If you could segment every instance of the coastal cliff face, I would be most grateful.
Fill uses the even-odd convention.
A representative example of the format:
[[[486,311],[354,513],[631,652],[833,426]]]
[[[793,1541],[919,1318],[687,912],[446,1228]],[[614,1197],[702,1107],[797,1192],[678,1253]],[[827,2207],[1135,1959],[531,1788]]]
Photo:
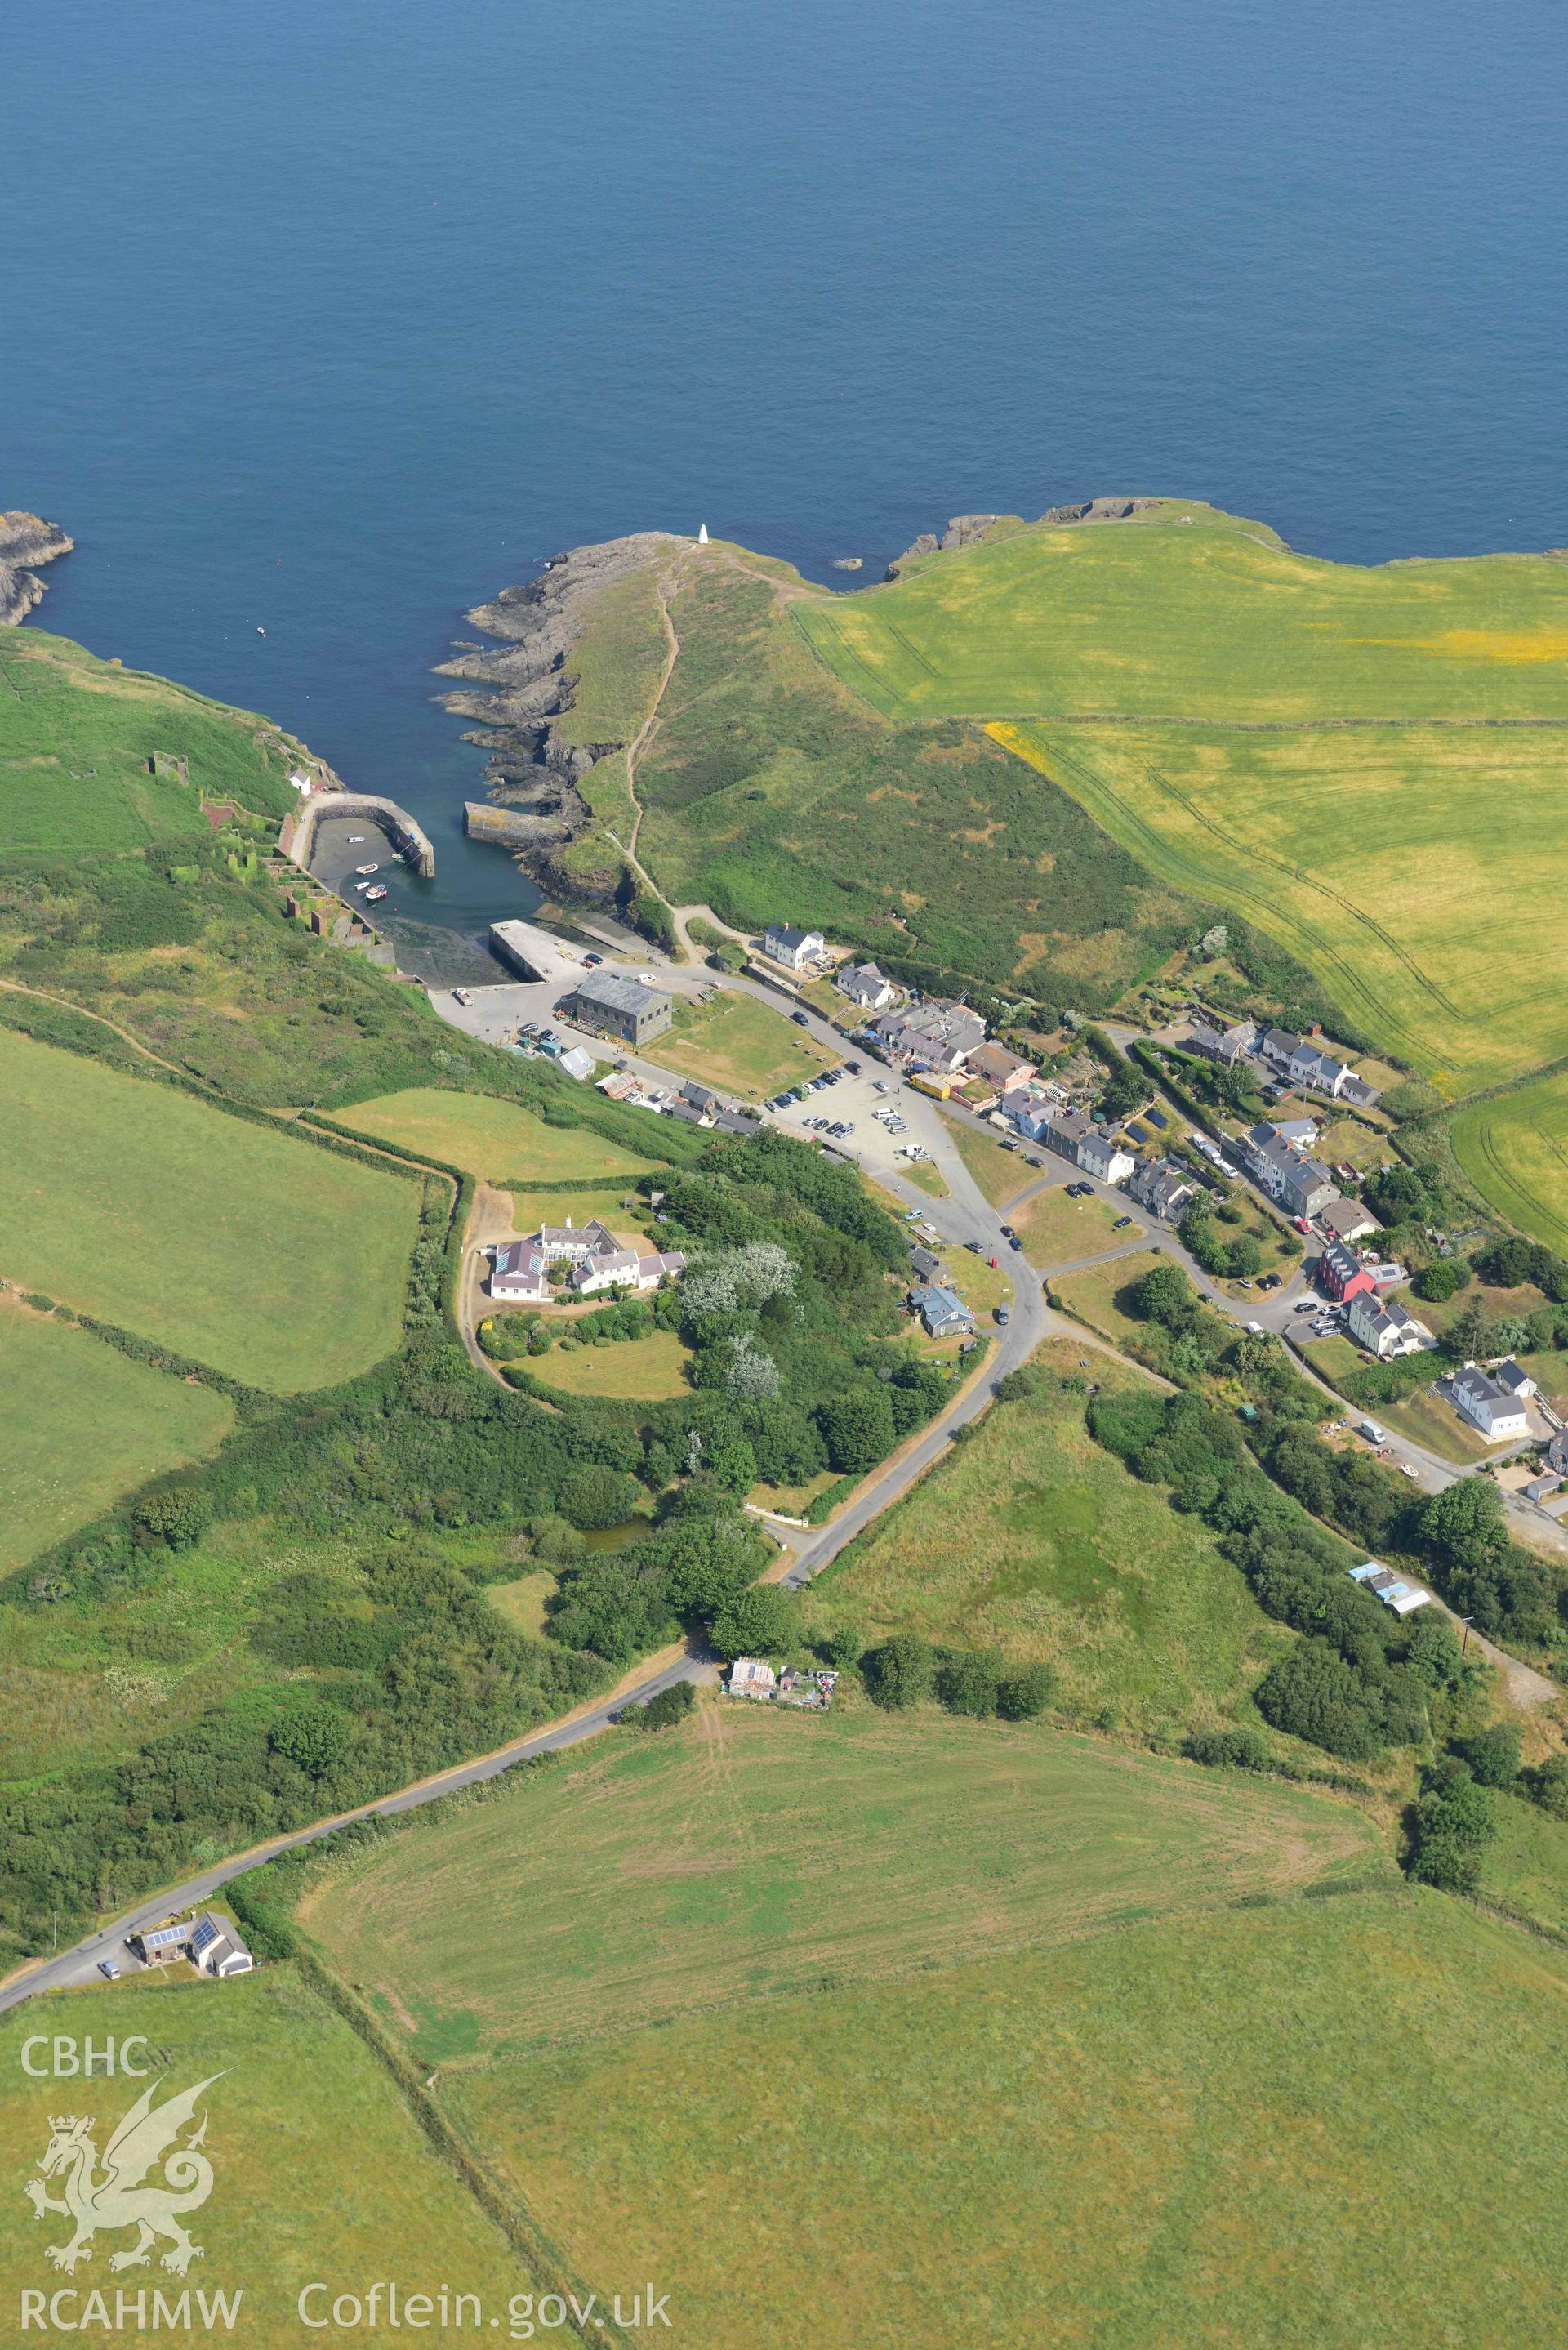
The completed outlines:
[[[42,566],[73,550],[74,542],[62,529],[28,512],[0,513],[0,625],[17,626],[42,599],[46,587],[26,566]]]
[[[486,779],[493,800],[512,813],[505,837],[553,888],[612,899],[614,890],[585,888],[584,879],[563,868],[559,856],[589,827],[593,816],[577,786],[596,763],[627,747],[622,741],[563,742],[557,723],[574,706],[577,682],[571,659],[590,614],[606,592],[675,551],[680,542],[663,533],[644,533],[556,554],[538,579],[508,588],[467,614],[468,622],[499,642],[461,650],[436,672],[465,682],[438,698],[452,713],[478,722],[464,735],[490,752]]]

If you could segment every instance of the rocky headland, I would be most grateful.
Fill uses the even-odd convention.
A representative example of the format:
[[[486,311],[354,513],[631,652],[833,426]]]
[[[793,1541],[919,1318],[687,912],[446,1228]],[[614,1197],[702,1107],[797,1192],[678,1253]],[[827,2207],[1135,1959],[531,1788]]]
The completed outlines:
[[[0,513],[0,625],[16,626],[38,605],[46,591],[46,585],[28,566],[43,566],[73,550],[74,542],[63,530],[35,515],[20,511]]]
[[[459,647],[436,672],[464,682],[438,698],[452,713],[476,722],[463,736],[489,752],[486,778],[492,799],[509,813],[504,828],[489,833],[524,856],[552,886],[583,895],[583,885],[562,871],[558,854],[588,827],[592,816],[576,785],[597,761],[626,747],[621,742],[565,743],[557,733],[559,722],[573,707],[577,681],[572,667],[572,652],[592,607],[607,589],[675,549],[679,542],[663,533],[645,533],[557,553],[535,580],[503,589],[493,601],[472,608],[466,619],[497,643]]]

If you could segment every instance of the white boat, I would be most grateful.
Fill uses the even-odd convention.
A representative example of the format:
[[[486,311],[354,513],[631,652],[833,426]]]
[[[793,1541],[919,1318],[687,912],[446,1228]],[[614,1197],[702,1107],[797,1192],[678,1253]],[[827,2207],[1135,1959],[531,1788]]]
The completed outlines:
[[[363,845],[367,836],[348,836],[348,845]]]
[[[365,876],[373,875],[379,871],[379,863],[371,862],[357,866],[355,869],[358,874]]]
[[[367,903],[378,902],[386,899],[388,892],[386,888],[380,885],[369,889],[366,893]]]

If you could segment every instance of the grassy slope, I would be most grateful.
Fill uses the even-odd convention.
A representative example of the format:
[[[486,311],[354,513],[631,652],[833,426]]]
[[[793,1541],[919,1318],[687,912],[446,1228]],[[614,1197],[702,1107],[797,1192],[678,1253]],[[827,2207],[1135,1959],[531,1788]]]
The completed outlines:
[[[260,718],[212,702],[168,681],[99,660],[72,642],[28,626],[0,639],[0,840],[7,855],[24,851],[77,855],[167,845],[209,834],[199,800],[230,797],[257,814],[281,815],[296,797],[286,782],[285,738]],[[155,751],[186,757],[191,783],[150,774],[148,762]]]
[[[1082,1396],[1064,1392],[1053,1378],[1037,1396],[996,1408],[970,1443],[953,1452],[812,1586],[804,1604],[814,1628],[848,1622],[868,1644],[901,1628],[961,1646],[995,1646],[1018,1660],[1051,1662],[1062,1673],[1062,1703],[1078,1720],[1108,1720],[1167,1735],[1226,1718],[1257,1723],[1246,1693],[1262,1665],[1288,1637],[1269,1622],[1199,1520],[1173,1513],[1157,1490],[1140,1483],[1087,1435]],[[1036,1364],[1056,1373],[1075,1367],[1079,1349],[1064,1341],[1043,1349]],[[1126,1384],[1131,1376],[1096,1357],[1091,1371],[1103,1385]]]
[[[19,2173],[45,2150],[51,2112],[85,2109],[98,2116],[100,2156],[111,2128],[145,2084],[98,2076],[83,2106],[83,2084],[28,2079],[18,2058],[23,2038],[40,2030],[77,2035],[147,2034],[176,2092],[219,2073],[206,2102],[214,2182],[210,2199],[188,2224],[204,2253],[185,2280],[192,2289],[244,2291],[235,2337],[261,2350],[280,2350],[306,2337],[296,2314],[296,2294],[312,2279],[333,2279],[333,2292],[362,2293],[371,2279],[397,2277],[407,2293],[441,2285],[479,2293],[493,2311],[528,2283],[513,2249],[426,2140],[385,2070],[346,2022],[288,1968],[269,1968],[231,1983],[131,1981],[19,2009],[0,2022],[0,2126]],[[64,2241],[60,2218],[36,2220],[17,2188],[0,2210],[0,2299],[15,2313],[21,2290],[75,2286],[82,2300],[63,2304],[67,2319],[80,2317],[92,2287],[104,2291],[112,2320],[116,2284],[135,2291],[160,2288],[171,2298],[182,2289],[156,2265],[112,2280],[108,2257],[134,2241],[125,2231],[99,2237],[90,2266],[66,2279],[48,2268],[44,2247]],[[354,2339],[381,2343],[410,2337],[360,2326]]]
[[[7,1399],[0,1419],[0,1573],[8,1573],[151,1475],[215,1450],[234,1420],[233,1407],[209,1388],[186,1384],[136,1363],[82,1332],[0,1303],[0,1391]]]
[[[1478,1188],[1521,1229],[1560,1253],[1568,1253],[1568,1077],[1559,1073],[1507,1093],[1462,1107],[1453,1118],[1450,1135],[1457,1158]],[[1550,893],[1542,889],[1542,906],[1552,903]]]
[[[1230,904],[1301,959],[1372,1033],[1457,1093],[1568,1051],[1568,1017],[1551,975],[1568,687],[1568,566],[1551,556],[1504,556],[1358,569],[1300,557],[1231,517],[1199,515],[1194,523],[1079,530],[1038,526],[915,567],[903,580],[863,597],[796,602],[793,614],[823,657],[892,722],[963,716],[1004,723],[994,730],[1075,796],[1126,847],[1172,886]],[[1365,731],[1325,729],[1322,721],[1397,721]],[[1143,723],[1051,724],[1064,716]],[[1550,721],[1544,727],[1498,727],[1501,719]]]
[[[830,1988],[469,2074],[454,2087],[452,2106],[585,2268],[628,2264],[675,2282],[678,2314],[710,2350],[756,2340],[756,2278],[800,2280],[798,2292],[768,2291],[767,2339],[789,2350],[830,2338],[883,2350],[1098,2344],[1116,2350],[1265,2344],[1276,2350],[1376,2350],[1557,2339],[1568,2320],[1556,2208],[1568,2129],[1553,2083],[1568,2055],[1568,1980],[1560,1953],[1428,1894],[1345,1898],[1162,1923],[900,1982]]]
[[[1226,903],[1282,942],[1368,1033],[1452,1094],[1494,1082],[1568,1051],[1568,1017],[1554,983],[1555,839],[1563,801],[1563,732],[1461,726],[1251,733],[1213,727],[1007,725],[998,736],[1065,790],[1171,884]],[[1506,709],[1513,672],[1498,671],[1493,700]]]
[[[976,727],[945,723],[891,726],[818,661],[789,619],[800,604],[801,583],[764,575],[752,557],[721,552],[720,560],[686,564],[670,606],[681,649],[637,778],[646,812],[639,848],[659,885],[674,901],[708,899],[739,926],[759,927],[783,911],[878,954],[1094,1007],[1107,1003],[1190,934],[1202,911],[1151,878],[1090,823],[1066,794],[1046,793]]]
[[[481,1094],[466,1094],[438,1087],[420,1087],[363,1102],[339,1115],[338,1122],[365,1134],[465,1169],[495,1182],[557,1183],[601,1177],[607,1185],[649,1170],[655,1162],[619,1147],[589,1129],[552,1127],[519,1105]]]
[[[421,1830],[307,1898],[303,1922],[389,2016],[401,2005],[419,2023],[419,2053],[516,2060],[527,2052],[815,1984],[917,1969],[1075,1936],[1119,1921],[1375,1865],[1376,1831],[1354,1811],[1277,1784],[1251,1785],[1029,1725],[976,1724],[934,1714],[909,1721],[843,1707],[821,1721],[720,1702],[674,1734],[618,1738],[513,1794]],[[470,1888],[486,1888],[477,1914]]]
[[[0,1029],[0,1082],[9,1108],[0,1201],[0,1267],[11,1277],[255,1384],[290,1391],[327,1384],[366,1367],[396,1346],[419,1199],[413,1184],[317,1147],[241,1122],[169,1087],[142,1081]]]

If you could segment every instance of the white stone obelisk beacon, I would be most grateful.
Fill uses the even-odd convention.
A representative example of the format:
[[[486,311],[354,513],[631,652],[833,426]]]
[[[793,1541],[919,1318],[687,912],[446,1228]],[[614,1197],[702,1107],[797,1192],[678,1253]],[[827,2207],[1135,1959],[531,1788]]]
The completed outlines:
[[[709,544],[709,535],[707,526],[704,522],[700,527],[697,543],[703,546]]]

